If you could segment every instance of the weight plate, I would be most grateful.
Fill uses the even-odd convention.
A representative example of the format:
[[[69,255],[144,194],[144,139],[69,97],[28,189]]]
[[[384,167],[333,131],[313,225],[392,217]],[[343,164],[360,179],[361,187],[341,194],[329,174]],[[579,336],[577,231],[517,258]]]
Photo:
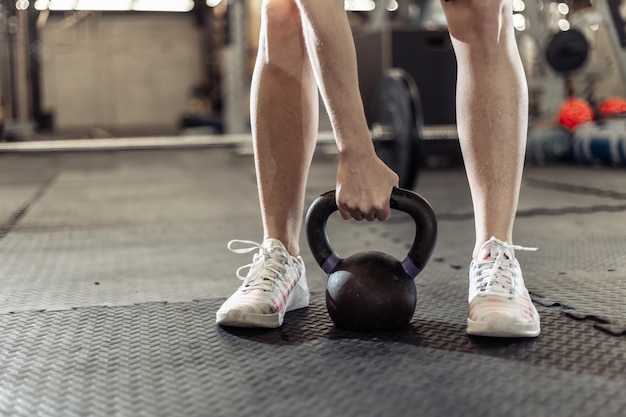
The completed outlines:
[[[412,77],[402,69],[391,69],[384,74],[378,86],[374,99],[373,116],[371,122],[374,143],[378,156],[392,169],[398,174],[400,188],[412,189],[416,182],[420,164],[420,134],[423,123],[421,104],[417,87]]]
[[[585,62],[587,58],[589,50],[589,44],[585,36],[579,30],[572,29],[554,34],[547,44],[546,51],[546,58],[550,66],[556,71],[562,73],[573,71],[581,67]]]

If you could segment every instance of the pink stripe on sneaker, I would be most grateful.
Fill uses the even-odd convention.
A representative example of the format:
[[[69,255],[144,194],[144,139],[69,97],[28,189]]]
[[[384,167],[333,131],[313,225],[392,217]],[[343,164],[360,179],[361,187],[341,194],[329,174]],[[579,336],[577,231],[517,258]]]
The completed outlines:
[[[273,305],[275,309],[274,313],[275,312],[282,312],[286,307],[287,301],[290,294],[293,289],[297,283],[298,279],[292,279],[287,287],[281,290],[280,297],[276,300],[274,300]]]

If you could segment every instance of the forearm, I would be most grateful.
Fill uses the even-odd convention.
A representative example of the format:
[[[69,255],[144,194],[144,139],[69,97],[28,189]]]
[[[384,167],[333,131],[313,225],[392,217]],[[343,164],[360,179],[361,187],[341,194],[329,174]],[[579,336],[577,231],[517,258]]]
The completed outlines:
[[[358,83],[356,56],[352,35],[342,0],[298,0],[303,22],[304,35],[310,61],[335,133],[340,154],[373,153],[373,149],[361,98]]]

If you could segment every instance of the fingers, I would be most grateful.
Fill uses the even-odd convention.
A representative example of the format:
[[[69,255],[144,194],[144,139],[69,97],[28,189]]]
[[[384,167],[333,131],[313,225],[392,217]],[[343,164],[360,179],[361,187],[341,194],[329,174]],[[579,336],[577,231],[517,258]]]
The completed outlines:
[[[390,217],[391,211],[389,206],[386,206],[381,210],[376,213],[376,218],[381,221],[385,221]]]
[[[344,205],[339,203],[337,204],[339,212],[341,216],[344,220],[348,220],[352,218],[352,216],[351,211]]]
[[[382,205],[374,207],[367,211],[349,204],[338,202],[338,207],[341,217],[346,220],[351,219],[351,218],[360,221],[365,220],[369,221],[380,220],[382,221],[387,220],[390,216],[390,211],[389,202],[386,200],[386,205]]]
[[[368,213],[364,215],[365,220],[369,221],[373,221],[377,219],[378,217],[378,216],[377,212],[368,212]]]
[[[340,204],[339,202],[338,206],[341,217],[345,220],[354,219],[358,221],[362,221],[365,217],[361,211],[356,208],[352,208],[347,205],[348,204]]]

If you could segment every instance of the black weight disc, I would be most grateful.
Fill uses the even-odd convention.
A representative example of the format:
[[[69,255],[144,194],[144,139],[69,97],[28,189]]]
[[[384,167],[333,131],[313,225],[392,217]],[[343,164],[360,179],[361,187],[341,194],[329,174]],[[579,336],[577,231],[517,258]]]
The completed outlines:
[[[412,189],[416,182],[420,164],[420,134],[423,123],[421,104],[417,87],[412,77],[402,69],[391,69],[384,74],[378,86],[374,99],[373,116],[371,122],[374,143],[378,156],[392,169],[399,175],[399,187],[407,189]]]
[[[561,73],[565,73],[573,71],[581,67],[587,59],[589,51],[589,44],[585,36],[579,30],[572,29],[554,34],[547,44],[546,51],[546,58],[550,66],[556,71]]]

